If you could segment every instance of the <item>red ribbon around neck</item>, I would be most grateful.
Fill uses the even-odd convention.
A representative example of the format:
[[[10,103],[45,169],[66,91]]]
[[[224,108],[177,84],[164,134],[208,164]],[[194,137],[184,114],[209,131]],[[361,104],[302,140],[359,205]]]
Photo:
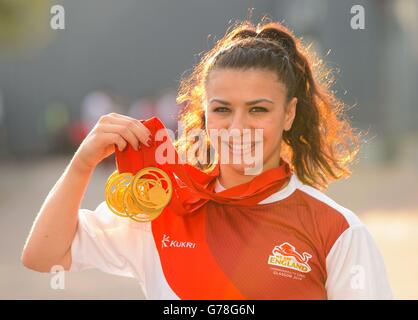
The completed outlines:
[[[163,123],[156,117],[141,121],[151,132],[151,140],[149,148],[143,144],[137,152],[130,144],[121,152],[116,147],[116,165],[120,174],[128,172],[134,175],[141,169],[145,167],[156,167],[165,171],[171,179],[173,190],[172,197],[168,205],[179,215],[191,214],[209,201],[214,201],[220,204],[229,204],[239,206],[253,206],[282,188],[289,179],[291,171],[288,163],[281,158],[279,166],[264,171],[260,174],[255,176],[251,181],[218,192],[214,191],[216,180],[220,173],[220,164],[216,163],[213,170],[207,173],[187,163],[182,163],[178,154]],[[159,163],[156,158],[157,152],[165,155],[165,159],[169,159],[164,163]]]

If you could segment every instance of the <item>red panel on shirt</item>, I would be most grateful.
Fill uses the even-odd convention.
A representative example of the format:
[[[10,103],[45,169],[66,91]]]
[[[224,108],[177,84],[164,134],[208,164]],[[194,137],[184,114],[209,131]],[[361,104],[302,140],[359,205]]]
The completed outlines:
[[[326,277],[326,256],[336,240],[349,225],[342,214],[320,201],[296,189],[293,194],[286,198],[276,202],[248,207],[221,205],[211,201],[199,213],[186,217],[178,216],[167,208],[161,216],[152,222],[153,235],[158,248],[165,277],[173,291],[182,299],[327,299],[325,285]],[[164,235],[169,237],[166,248],[161,245]],[[183,247],[169,246],[182,243]]]

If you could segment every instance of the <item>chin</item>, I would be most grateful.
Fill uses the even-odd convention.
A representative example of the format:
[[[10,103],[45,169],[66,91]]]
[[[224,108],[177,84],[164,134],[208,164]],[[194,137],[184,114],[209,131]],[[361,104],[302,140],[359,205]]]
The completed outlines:
[[[229,154],[229,162],[227,163],[221,163],[221,165],[226,166],[231,169],[243,175],[246,175],[245,171],[249,169],[254,168],[258,165],[259,166],[261,166],[261,171],[264,171],[263,166],[264,168],[264,162],[265,159],[262,160],[257,162],[255,158],[254,157],[250,157],[251,162],[249,164],[245,163],[243,157],[240,158],[241,163],[233,163],[234,157],[233,159],[234,155],[233,154]],[[238,157],[237,160],[239,159]]]

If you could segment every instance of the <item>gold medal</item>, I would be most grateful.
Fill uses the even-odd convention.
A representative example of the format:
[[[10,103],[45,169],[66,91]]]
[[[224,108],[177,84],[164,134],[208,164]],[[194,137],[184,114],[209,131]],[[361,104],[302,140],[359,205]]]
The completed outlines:
[[[123,198],[124,191],[129,188],[130,183],[132,179],[132,174],[128,173],[119,174],[116,170],[108,179],[105,190],[105,198],[107,203],[110,210],[116,214],[123,217],[127,217],[126,213],[125,213],[122,200]]]
[[[147,167],[142,169],[134,176],[129,173],[123,173],[119,174],[118,171],[113,172],[109,177],[106,183],[105,192],[105,196],[106,202],[111,211],[122,217],[128,217],[135,221],[142,222],[152,221],[159,216],[159,215],[168,204],[171,199],[172,193],[172,183],[167,173],[160,169],[155,167]]]
[[[132,182],[132,187],[134,198],[139,206],[152,210],[152,211],[161,209],[165,207],[171,199],[172,187],[170,179],[164,171],[158,168],[148,167],[147,168],[141,169],[135,176]]]

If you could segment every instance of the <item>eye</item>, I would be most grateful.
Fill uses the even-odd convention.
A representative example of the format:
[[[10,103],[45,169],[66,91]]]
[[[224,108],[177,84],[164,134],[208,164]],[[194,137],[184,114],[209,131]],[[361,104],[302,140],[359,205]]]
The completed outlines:
[[[256,107],[251,108],[251,110],[252,110],[256,109],[257,111],[255,112],[268,112],[268,109],[263,107],[256,106]]]
[[[215,112],[226,112],[230,110],[226,107],[217,107],[212,110]]]

